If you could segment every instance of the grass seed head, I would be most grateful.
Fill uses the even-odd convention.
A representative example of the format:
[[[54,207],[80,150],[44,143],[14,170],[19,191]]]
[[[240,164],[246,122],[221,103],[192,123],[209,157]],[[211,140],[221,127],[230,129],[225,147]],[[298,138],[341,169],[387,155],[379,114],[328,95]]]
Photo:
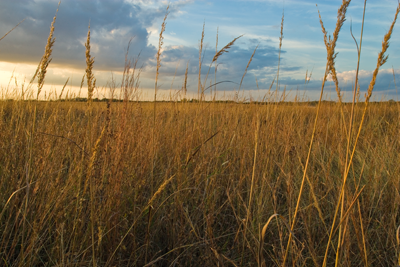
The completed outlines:
[[[219,57],[220,56],[224,53],[227,53],[229,48],[231,48],[231,46],[233,46],[236,41],[244,35],[241,35],[239,36],[234,39],[229,43],[225,46],[219,51],[214,55],[212,62],[215,62]]]
[[[399,3],[395,13],[395,16],[390,28],[388,32],[385,34],[384,39],[382,42],[382,49],[378,56],[377,65],[373,73],[373,76],[368,88],[368,93],[367,91],[365,102],[369,102],[370,97],[372,96],[372,92],[374,88],[379,70],[380,67],[386,63],[388,59],[388,55],[384,55],[389,47],[389,41],[391,37],[393,30],[395,24],[400,10],[400,3]]]
[[[54,26],[56,19],[57,13],[59,9],[60,2],[59,2],[57,10],[50,27],[50,32],[47,41],[44,54],[41,59],[38,69],[35,74],[32,80],[33,80],[37,73],[38,81],[38,83],[37,100],[43,87],[48,65],[49,65],[52,59],[51,57],[52,51],[55,41],[56,37],[53,37],[54,31]]]
[[[87,40],[85,44],[86,50],[85,57],[86,55],[86,76],[88,88],[88,96],[87,100],[89,104],[92,101],[93,93],[95,85],[95,81],[93,73],[93,69],[94,59],[91,55],[90,52],[90,25],[89,23],[88,29]]]

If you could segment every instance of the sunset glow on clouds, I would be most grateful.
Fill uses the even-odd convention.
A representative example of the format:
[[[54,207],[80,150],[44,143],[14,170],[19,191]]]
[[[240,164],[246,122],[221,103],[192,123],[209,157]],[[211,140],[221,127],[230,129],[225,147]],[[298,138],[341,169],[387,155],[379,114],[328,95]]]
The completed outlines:
[[[218,50],[238,36],[244,34],[229,51],[218,59],[217,81],[230,81],[235,82],[217,85],[220,91],[232,92],[237,89],[250,57],[257,45],[259,45],[241,88],[253,95],[265,93],[276,76],[279,56],[279,41],[281,18],[284,11],[283,42],[280,63],[280,91],[285,87],[287,91],[305,90],[310,99],[314,99],[320,89],[326,61],[326,52],[318,16],[318,8],[329,35],[333,32],[336,22],[336,17],[341,1],[302,0],[282,1],[278,0],[252,1],[243,1],[171,0],[167,21],[159,80],[160,90],[179,90],[182,85],[187,64],[189,64],[188,88],[190,93],[197,94],[199,45],[204,22],[205,32],[202,77],[203,82],[216,49],[216,36],[218,28]],[[154,90],[155,64],[160,29],[168,2],[135,0],[101,1],[66,0],[61,3],[55,26],[56,40],[46,82],[47,90],[58,90],[69,77],[69,88],[74,91],[79,88],[85,67],[85,44],[89,21],[91,26],[91,50],[95,60],[94,68],[98,86],[105,86],[112,76],[118,81],[124,66],[125,55],[129,40],[133,37],[128,55],[138,59],[138,66],[142,68],[140,88],[146,94]],[[18,85],[30,81],[43,53],[52,20],[58,5],[58,0],[21,0],[17,1],[3,1],[0,11],[0,36],[4,34],[25,18],[24,22],[0,42],[0,85],[7,88],[12,74]],[[377,2],[367,2],[359,80],[363,91],[367,89],[381,46],[381,42],[393,19],[397,1],[384,0]],[[340,34],[336,50],[338,54],[336,61],[339,81],[344,91],[349,91],[354,80],[357,58],[356,47],[350,33],[350,22],[357,39],[360,35],[363,1],[355,1],[350,4],[347,14],[347,19]],[[396,91],[393,80],[392,66],[400,82],[400,27],[396,24],[388,51],[389,59],[378,77],[375,93],[384,92],[388,98],[395,98]],[[306,72],[313,72],[309,83],[304,87]],[[207,84],[214,80],[214,75],[210,75]],[[211,65],[210,73],[214,74],[215,66]]]

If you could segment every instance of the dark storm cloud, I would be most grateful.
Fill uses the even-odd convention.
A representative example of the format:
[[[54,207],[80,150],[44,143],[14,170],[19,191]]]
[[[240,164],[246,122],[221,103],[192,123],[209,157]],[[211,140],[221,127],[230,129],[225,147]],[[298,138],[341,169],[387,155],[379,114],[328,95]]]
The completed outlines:
[[[134,37],[131,44],[130,54],[134,56],[140,53],[143,63],[155,55],[157,49],[148,43],[149,34],[146,29],[157,19],[162,19],[165,14],[165,6],[150,10],[142,7],[139,2],[134,4],[119,0],[108,1],[94,0],[89,1],[75,0],[70,0],[61,3],[56,22],[54,35],[57,39],[52,54],[54,64],[78,68],[85,66],[85,44],[89,22],[91,27],[91,34],[92,54],[95,58],[95,68],[111,70],[123,67],[126,48],[130,39]],[[0,10],[0,32],[5,33],[21,20],[27,18],[24,22],[8,36],[0,42],[0,61],[23,63],[38,63],[43,53],[49,32],[49,28],[57,8],[58,1],[46,1],[21,0],[17,1],[2,1],[2,6]],[[169,8],[172,14],[180,6],[174,5]]]

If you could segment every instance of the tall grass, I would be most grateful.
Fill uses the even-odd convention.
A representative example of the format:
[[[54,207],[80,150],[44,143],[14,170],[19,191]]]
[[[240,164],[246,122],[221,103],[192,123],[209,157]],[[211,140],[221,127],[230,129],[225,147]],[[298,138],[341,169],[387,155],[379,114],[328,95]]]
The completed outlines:
[[[109,84],[110,101],[97,103],[92,97],[95,86],[93,57],[90,53],[90,27],[86,44],[88,104],[82,103],[57,95],[47,101],[38,101],[40,90],[29,101],[23,95],[14,95],[14,100],[0,102],[0,194],[3,200],[0,205],[0,252],[3,266],[286,266],[393,266],[400,263],[399,231],[400,219],[400,188],[399,184],[400,126],[398,104],[388,102],[370,102],[377,73],[387,59],[386,52],[400,6],[396,11],[393,22],[383,41],[376,68],[364,103],[348,104],[342,101],[334,63],[336,42],[350,1],[344,1],[338,12],[338,21],[332,39],[328,37],[321,18],[321,27],[324,35],[328,58],[318,106],[310,102],[277,102],[273,95],[262,101],[237,102],[231,101],[205,101],[206,79],[198,86],[199,102],[177,101],[157,102],[158,79],[167,12],[161,28],[156,70],[154,103],[131,100],[138,87],[140,69],[135,75],[136,63],[126,60],[122,87],[124,103],[112,102],[117,85],[113,79]],[[322,101],[323,89],[329,73],[335,82],[339,100],[335,102]],[[211,65],[236,42],[239,36],[218,51],[211,60]],[[188,63],[181,92],[186,96],[188,73]],[[47,69],[50,56],[43,61]],[[46,47],[55,42],[49,37]],[[39,75],[47,73],[38,68]]]

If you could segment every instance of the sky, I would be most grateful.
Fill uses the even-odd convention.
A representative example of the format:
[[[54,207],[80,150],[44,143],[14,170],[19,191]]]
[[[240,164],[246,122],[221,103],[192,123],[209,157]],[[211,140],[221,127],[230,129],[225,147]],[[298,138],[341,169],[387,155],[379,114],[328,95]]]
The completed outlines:
[[[210,85],[219,82],[218,86],[205,90],[206,97],[211,97],[212,90],[217,90],[217,97],[221,99],[231,99],[236,95],[244,99],[259,100],[266,96],[274,98],[269,91],[272,82],[272,91],[278,90],[281,99],[284,91],[288,100],[315,100],[319,98],[326,62],[326,52],[318,13],[319,9],[326,30],[330,36],[335,28],[340,0],[173,0],[169,1],[153,0],[63,0],[60,5],[55,24],[54,35],[56,39],[41,98],[57,96],[68,79],[65,91],[77,97],[85,70],[85,45],[89,23],[91,32],[91,53],[94,58],[94,72],[97,88],[94,96],[101,98],[110,96],[109,88],[112,81],[119,91],[128,47],[128,58],[133,62],[137,61],[136,74],[140,74],[138,89],[135,96],[143,100],[154,99],[156,68],[156,54],[158,49],[161,26],[169,3],[163,42],[158,81],[158,99],[167,99],[171,96],[182,97],[181,90],[185,76],[186,65],[188,67],[187,98],[197,97],[199,65],[199,46],[204,25],[204,35],[201,77],[202,84]],[[23,19],[22,23],[0,42],[0,83],[2,96],[19,93],[22,87],[27,88],[43,54],[52,21],[58,7],[58,0],[0,0],[0,38]],[[359,75],[361,95],[365,93],[377,63],[377,56],[381,49],[383,38],[393,22],[398,0],[371,0],[367,2]],[[364,1],[353,0],[350,4],[336,47],[336,68],[341,89],[345,100],[351,100],[357,61],[357,49],[350,32],[350,25],[359,44]],[[386,64],[381,68],[373,94],[373,101],[398,99],[397,89],[400,85],[400,26],[396,23],[387,54],[389,58]],[[217,59],[217,71],[215,80],[215,65],[211,62],[215,53],[235,38],[242,35],[231,48]],[[329,81],[324,88],[324,100],[338,100],[333,83]],[[279,51],[279,45],[282,17],[284,15],[282,47]],[[87,90],[85,83],[79,95],[85,98]],[[240,86],[247,65],[255,49],[255,53]],[[279,87],[275,86],[279,64]],[[393,77],[394,71],[397,83],[397,88]]]

